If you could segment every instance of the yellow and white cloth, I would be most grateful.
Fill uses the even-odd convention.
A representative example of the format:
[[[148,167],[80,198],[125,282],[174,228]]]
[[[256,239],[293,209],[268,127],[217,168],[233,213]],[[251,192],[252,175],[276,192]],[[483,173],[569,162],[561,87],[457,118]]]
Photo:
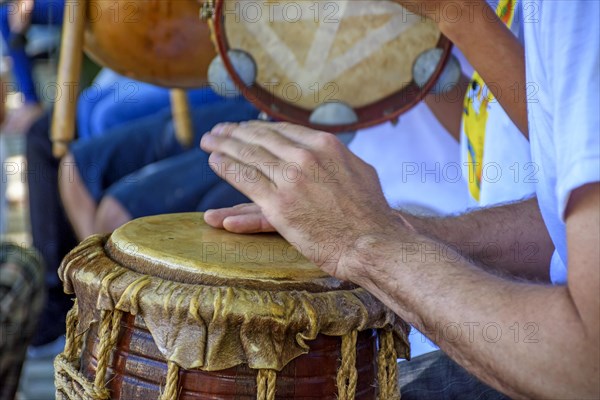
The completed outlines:
[[[534,191],[533,180],[529,178],[531,172],[528,143],[506,114],[479,74],[475,72],[472,77],[464,101],[461,140],[463,171],[468,184],[470,196],[475,203],[483,206],[522,198]],[[516,36],[520,36],[519,0],[500,0],[496,6],[496,12],[499,17],[511,30]],[[503,95],[512,95],[510,92]]]

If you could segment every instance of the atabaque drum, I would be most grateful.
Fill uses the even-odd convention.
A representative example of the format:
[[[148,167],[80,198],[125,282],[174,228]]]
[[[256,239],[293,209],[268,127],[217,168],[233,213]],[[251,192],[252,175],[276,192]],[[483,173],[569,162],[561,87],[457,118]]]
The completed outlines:
[[[332,132],[347,132],[394,119],[420,101],[433,86],[441,73],[450,53],[451,44],[439,31],[434,22],[413,13],[393,1],[343,0],[303,1],[284,0],[280,1],[226,0],[208,0],[204,14],[212,15],[215,34],[222,63],[241,92],[265,112],[274,118]]]
[[[208,67],[216,52],[211,42],[208,25],[200,19],[199,13],[201,4],[198,0],[87,0],[79,4],[87,4],[87,15],[85,31],[85,51],[95,61],[114,70],[119,73],[137,80],[171,88],[193,88],[205,85]],[[67,2],[67,7],[79,5],[75,3]]]
[[[66,257],[60,269],[65,291],[76,295],[76,304],[67,317],[67,339],[64,352],[55,359],[57,399],[63,399],[284,399],[398,399],[396,358],[409,356],[408,326],[390,310],[363,289],[326,275],[283,239],[275,234],[239,235],[207,227],[200,212],[140,218],[124,225],[109,236],[96,235],[85,240]]]

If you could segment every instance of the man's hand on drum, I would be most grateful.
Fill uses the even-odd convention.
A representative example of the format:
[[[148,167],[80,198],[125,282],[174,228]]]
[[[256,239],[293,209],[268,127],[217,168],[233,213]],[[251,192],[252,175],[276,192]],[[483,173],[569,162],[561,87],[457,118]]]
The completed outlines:
[[[201,147],[211,154],[209,162],[215,172],[255,202],[227,209],[206,211],[205,219],[208,224],[237,233],[263,232],[275,229],[305,255],[327,272],[341,279],[352,281],[362,274],[360,266],[349,267],[339,255],[347,254],[357,239],[365,235],[387,233],[403,229],[403,221],[392,210],[385,199],[375,169],[350,152],[334,135],[284,123],[249,122],[240,124],[220,124],[202,138]]]

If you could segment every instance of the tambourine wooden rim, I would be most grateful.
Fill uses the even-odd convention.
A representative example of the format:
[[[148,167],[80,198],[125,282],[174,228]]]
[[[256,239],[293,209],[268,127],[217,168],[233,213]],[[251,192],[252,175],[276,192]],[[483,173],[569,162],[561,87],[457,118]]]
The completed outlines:
[[[218,50],[223,62],[233,81],[245,97],[261,110],[276,120],[286,121],[319,130],[327,131],[333,133],[342,133],[365,128],[396,119],[421,101],[433,87],[441,74],[451,54],[452,44],[442,33],[435,47],[443,49],[443,54],[441,60],[429,81],[421,88],[413,81],[401,90],[376,102],[361,107],[353,108],[357,115],[358,121],[352,124],[338,125],[319,125],[309,122],[311,111],[281,100],[258,85],[246,86],[235,70],[227,54],[230,49],[225,32],[223,9],[225,0],[216,0],[214,7],[213,20],[213,32]]]

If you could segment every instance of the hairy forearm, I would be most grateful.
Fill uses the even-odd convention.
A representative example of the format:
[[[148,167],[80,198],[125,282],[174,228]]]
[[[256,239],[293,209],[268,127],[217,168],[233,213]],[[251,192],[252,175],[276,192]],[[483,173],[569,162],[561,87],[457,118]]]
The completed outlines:
[[[536,197],[520,202],[473,211],[462,215],[442,218],[413,216],[401,211],[396,211],[408,220],[419,233],[429,237],[446,246],[445,251],[454,250],[477,264],[502,273],[531,280],[548,281],[550,261],[554,247],[543,222]]]
[[[594,337],[587,337],[567,288],[511,281],[490,274],[472,265],[460,255],[433,251],[440,243],[414,233],[403,233],[399,237],[373,236],[362,238],[351,256],[354,262],[361,263],[369,273],[354,281],[375,295],[405,320],[423,332],[454,359],[483,381],[513,397],[546,398],[580,398],[594,390],[594,375],[597,370],[597,361],[589,349],[596,345]],[[422,248],[418,253],[414,253],[411,243],[419,243]]]
[[[524,48],[484,0],[467,0],[456,3],[461,7],[461,18],[451,20],[441,15],[438,24],[442,32],[458,47],[487,84],[491,91],[518,128],[527,136],[528,132],[526,101],[526,86]]]

